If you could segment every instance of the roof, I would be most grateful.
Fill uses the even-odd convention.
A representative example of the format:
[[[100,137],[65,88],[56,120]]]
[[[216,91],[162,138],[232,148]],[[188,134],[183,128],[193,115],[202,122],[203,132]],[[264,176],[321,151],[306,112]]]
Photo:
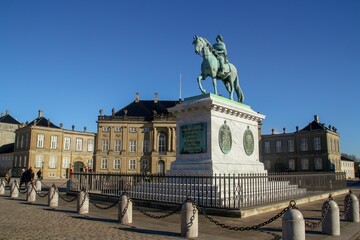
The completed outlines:
[[[44,117],[39,117],[35,119],[31,122],[26,125],[29,126],[33,126],[37,125],[35,126],[47,127],[60,129],[61,128],[57,126],[50,121],[51,120]]]
[[[341,156],[341,161],[349,161],[354,162],[354,160],[349,158],[342,155]]]
[[[9,143],[11,144],[6,144],[1,146],[0,149],[0,154],[6,153],[10,153],[14,151],[14,145],[16,144],[12,143]]]
[[[5,115],[2,117],[0,117],[0,121],[1,123],[16,124],[20,124],[20,122],[19,122],[14,118],[10,115],[8,114],[6,115]]]
[[[323,123],[318,122],[320,121],[314,120],[305,127],[299,131],[307,131],[322,130],[326,130],[331,131],[336,133],[337,131],[337,129],[333,126],[329,125],[327,128],[326,125]]]
[[[168,115],[169,113],[167,109],[173,107],[180,102],[178,101],[173,101],[165,100],[163,101],[159,100],[155,102],[154,100],[138,100],[140,101],[135,101],[126,106],[115,113],[115,116],[122,117],[126,116],[129,117],[143,117],[148,121],[152,120],[155,114],[158,115]]]

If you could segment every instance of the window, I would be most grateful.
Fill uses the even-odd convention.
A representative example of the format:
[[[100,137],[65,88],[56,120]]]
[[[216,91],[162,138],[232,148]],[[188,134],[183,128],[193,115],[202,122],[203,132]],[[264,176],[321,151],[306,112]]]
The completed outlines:
[[[26,137],[26,143],[25,147],[28,148],[29,144],[29,134],[27,134]]]
[[[129,169],[131,170],[135,170],[136,168],[136,160],[132,159],[133,160],[129,160]]]
[[[115,140],[115,144],[114,151],[116,152],[120,152],[121,150],[121,140]]]
[[[280,143],[283,143],[279,140],[278,140],[274,143],[276,143],[276,152],[278,153],[282,152],[282,144]]]
[[[294,152],[294,140],[293,139],[289,139],[288,142],[288,152]]]
[[[143,159],[141,162],[142,167],[141,165],[142,170],[148,170],[149,168],[149,161],[147,159]]]
[[[94,141],[92,139],[88,139],[87,144],[87,151],[89,152],[93,152],[94,148]]]
[[[271,161],[269,160],[265,160],[264,165],[265,169],[267,170],[271,170]]]
[[[290,159],[288,163],[288,168],[290,171],[294,171],[296,169],[295,164],[295,160],[294,159]]]
[[[19,164],[18,162],[20,168],[22,165],[22,156],[19,156]]]
[[[16,139],[16,148],[19,148],[20,142],[19,138],[21,137],[19,136],[17,136]]]
[[[70,164],[70,158],[68,157],[63,157],[62,168],[65,169],[69,168]]]
[[[265,141],[264,144],[264,152],[266,153],[270,153],[270,141]]]
[[[309,160],[307,158],[303,158],[302,160],[301,158],[301,170],[306,171],[304,170],[309,170]]]
[[[300,150],[303,151],[307,151],[308,149],[307,139],[306,138],[302,138],[301,141]]]
[[[17,165],[18,159],[16,155],[14,158],[14,167],[17,167],[18,163]]]
[[[42,134],[38,134],[37,143],[37,148],[44,148],[44,140],[45,136]]]
[[[145,127],[144,130],[145,134],[147,132],[149,132],[149,128],[147,127]]]
[[[88,159],[88,171],[91,172],[92,172],[93,166],[93,159]]]
[[[328,142],[329,144],[328,143],[329,146],[329,151],[332,151],[332,142],[330,138]]]
[[[143,152],[145,153],[149,152],[149,140],[144,140],[143,143]]]
[[[21,140],[20,147],[23,148],[24,146],[24,135],[21,136]]]
[[[115,159],[114,162],[113,169],[117,169],[116,170],[120,169],[120,159]]]
[[[24,156],[24,158],[23,167],[27,167],[27,156]]]
[[[129,127],[129,132],[134,133],[136,132],[136,127]]]
[[[122,132],[122,127],[115,127],[114,130],[116,132]]]
[[[35,167],[37,168],[41,168],[43,166],[44,160],[44,156],[42,155],[37,155],[36,158]]]
[[[316,137],[315,139],[314,137],[314,150],[321,150],[321,142],[320,137]]]
[[[166,138],[165,134],[161,133],[159,134],[158,143],[158,152],[160,152],[161,153],[166,151]]]
[[[83,143],[83,139],[79,138],[77,138],[76,141],[76,151],[82,151]]]
[[[130,140],[130,152],[136,152],[136,140]]]
[[[56,168],[57,164],[57,157],[55,156],[51,156],[50,159],[49,164],[49,168],[53,168],[52,169]]]
[[[105,152],[109,151],[109,140],[105,139],[106,140],[102,140],[102,151]]]
[[[109,127],[105,126],[103,126],[102,129],[103,132],[108,132],[109,131]]]
[[[107,169],[108,167],[108,160],[104,158],[105,159],[101,159],[101,169]]]
[[[322,158],[318,157],[316,157],[314,161],[314,165],[316,166],[314,166],[315,170],[322,170]]]
[[[58,136],[54,135],[52,136],[51,137],[51,149],[56,149],[57,148]]]
[[[71,141],[70,137],[65,137],[64,140],[64,150],[70,150],[70,145]]]

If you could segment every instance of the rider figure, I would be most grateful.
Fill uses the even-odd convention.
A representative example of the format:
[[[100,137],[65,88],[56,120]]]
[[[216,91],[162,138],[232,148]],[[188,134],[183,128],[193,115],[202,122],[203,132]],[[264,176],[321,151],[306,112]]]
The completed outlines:
[[[224,64],[227,63],[228,63],[227,56],[227,52],[226,47],[223,41],[223,39],[221,35],[218,35],[216,38],[216,42],[213,46],[214,50],[215,49],[218,56],[217,58],[218,58],[220,65],[220,69],[219,75],[222,76],[224,75]]]

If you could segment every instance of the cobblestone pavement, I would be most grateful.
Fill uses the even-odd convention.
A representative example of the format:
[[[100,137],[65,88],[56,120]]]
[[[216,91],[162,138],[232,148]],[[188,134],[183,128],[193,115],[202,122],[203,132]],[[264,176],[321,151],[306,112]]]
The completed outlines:
[[[13,199],[9,197],[9,191],[6,191],[6,195],[0,197],[0,239],[122,239],[183,239],[180,235],[180,214],[178,213],[164,219],[154,219],[145,216],[137,210],[133,210],[133,223],[128,225],[123,225],[117,222],[118,207],[107,210],[101,210],[90,204],[89,214],[83,215],[76,214],[76,201],[69,203],[64,201],[59,198],[59,207],[55,209],[50,209],[47,204],[47,197],[42,198],[37,195],[35,203],[28,203],[25,199],[25,194],[20,194],[18,199]],[[221,240],[244,239],[250,240],[261,239],[281,239],[281,218],[265,226],[259,231],[251,231],[237,232],[222,228],[208,221],[203,215],[199,215],[199,239],[211,240],[212,239]],[[321,233],[321,227],[314,229],[306,229],[306,238],[311,240],[314,239],[343,239],[360,240],[360,223],[352,223],[341,221],[341,236],[337,237],[327,236]],[[252,226],[261,223],[274,216],[283,209],[245,218],[233,218],[227,217],[211,216],[216,220],[227,225],[242,227]],[[322,203],[327,199],[299,205],[298,207],[306,220],[317,222],[320,220]],[[333,198],[338,204],[341,212],[344,208],[343,202],[345,195],[340,195]],[[160,215],[164,213],[164,210],[146,209],[152,213]],[[358,197],[360,192],[359,187],[351,188]]]

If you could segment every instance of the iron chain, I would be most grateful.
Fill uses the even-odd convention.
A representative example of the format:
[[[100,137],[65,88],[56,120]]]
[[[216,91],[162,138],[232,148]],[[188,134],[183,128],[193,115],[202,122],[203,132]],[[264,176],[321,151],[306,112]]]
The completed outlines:
[[[89,200],[91,204],[92,203],[96,208],[103,210],[107,210],[113,207],[119,203],[120,199],[119,199],[110,205],[108,206],[102,206],[93,201],[89,196]]]
[[[312,229],[319,227],[322,223],[326,217],[328,212],[330,208],[330,204],[331,198],[329,198],[325,203],[324,202],[325,206],[323,210],[322,211],[321,219],[317,222],[307,221],[305,221],[305,226],[310,228],[314,228]]]
[[[73,199],[66,199],[66,198],[62,196],[62,193],[61,195],[57,188],[54,189],[58,192],[59,198],[60,198],[66,202],[70,202],[69,203],[74,201],[78,198],[77,194]]]
[[[88,191],[87,193],[86,191],[83,199],[79,206],[79,208],[83,208],[82,207],[84,204],[88,195]]]
[[[179,205],[174,208],[174,209],[167,213],[162,215],[154,215],[147,212],[143,210],[138,206],[137,206],[134,204],[135,209],[139,211],[144,215],[155,219],[159,219],[168,217],[174,214],[179,211],[182,207],[182,204]]]
[[[127,199],[127,203],[124,209],[121,213],[121,217],[122,219],[125,215],[128,209],[130,201],[132,200],[127,196],[128,198]]]

